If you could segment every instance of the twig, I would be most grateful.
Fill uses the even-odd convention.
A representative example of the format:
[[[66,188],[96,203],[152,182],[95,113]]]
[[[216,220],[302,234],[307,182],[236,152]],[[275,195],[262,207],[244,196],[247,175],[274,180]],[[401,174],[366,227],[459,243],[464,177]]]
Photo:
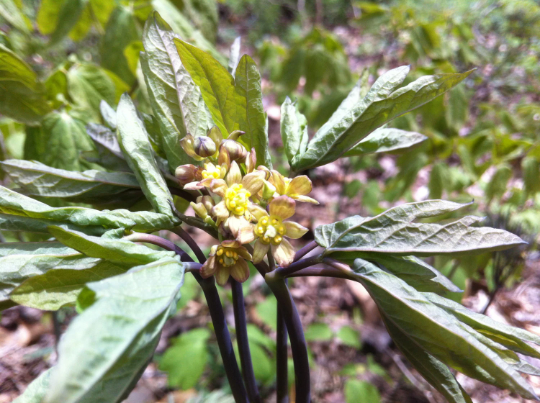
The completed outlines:
[[[293,263],[286,267],[280,267],[275,270],[275,276],[281,278],[285,278],[290,276],[294,273],[305,268],[321,263],[323,259],[321,255],[317,255],[309,258],[299,260]]]
[[[188,192],[182,189],[174,187],[169,187],[169,191],[174,195],[178,196],[186,200],[191,202],[195,202],[197,197]]]
[[[231,279],[231,284],[236,331],[237,341],[243,376],[249,398],[252,403],[260,403],[261,399],[255,378],[248,339],[245,306],[242,286],[239,282],[232,278]]]

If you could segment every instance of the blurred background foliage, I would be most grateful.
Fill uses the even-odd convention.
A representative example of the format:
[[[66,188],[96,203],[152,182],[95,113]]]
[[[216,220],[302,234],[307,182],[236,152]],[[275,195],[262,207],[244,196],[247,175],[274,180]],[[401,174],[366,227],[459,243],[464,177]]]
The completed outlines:
[[[530,242],[526,248],[460,260],[437,259],[433,264],[466,291],[474,284],[485,287],[492,299],[500,289],[519,280],[528,256],[535,251],[540,225],[540,1],[536,0],[390,0],[374,2],[337,0],[0,0],[0,159],[23,158],[70,170],[109,169],[107,156],[92,143],[85,127],[90,124],[109,124],[100,101],[105,100],[113,109],[122,93],[129,92],[144,115],[150,108],[139,61],[143,24],[155,9],[181,37],[210,52],[226,65],[230,44],[241,34],[243,51],[256,57],[263,75],[264,102],[270,116],[270,140],[279,169],[286,172],[279,132],[279,106],[287,96],[294,98],[307,118],[311,135],[331,116],[362,74],[371,82],[388,69],[410,63],[410,82],[422,75],[478,69],[465,83],[421,108],[393,121],[391,126],[427,135],[427,140],[405,151],[344,158],[336,162],[336,170],[319,168],[308,173],[317,188],[338,182],[339,201],[335,207],[336,215],[375,215],[397,202],[437,198],[474,202],[473,212],[486,216],[487,225],[504,228]],[[181,389],[200,388],[202,394],[191,401],[228,401],[227,393],[207,396],[204,391],[222,387],[224,376],[208,324],[199,321],[178,335],[156,360],[160,369],[168,373],[168,386]],[[249,327],[256,376],[269,395],[274,381],[275,341],[267,335],[275,331],[275,302],[263,284],[251,284],[252,276],[244,286],[246,291],[259,287],[253,313],[259,320]],[[332,342],[347,351],[361,351],[357,330],[363,319],[359,311],[352,311],[350,324],[336,326],[323,311],[305,331],[309,343]],[[346,401],[353,402],[360,393],[374,403],[381,400],[377,389],[357,376],[368,373],[387,383],[394,382],[369,355],[366,363],[345,365],[341,370]],[[198,290],[191,278],[182,291],[196,298]],[[22,94],[29,102],[18,105],[4,93]],[[152,119],[144,119],[150,134],[158,130]],[[1,240],[15,241],[19,235],[4,232]],[[194,308],[181,299],[180,315]],[[176,365],[188,354],[190,366]]]

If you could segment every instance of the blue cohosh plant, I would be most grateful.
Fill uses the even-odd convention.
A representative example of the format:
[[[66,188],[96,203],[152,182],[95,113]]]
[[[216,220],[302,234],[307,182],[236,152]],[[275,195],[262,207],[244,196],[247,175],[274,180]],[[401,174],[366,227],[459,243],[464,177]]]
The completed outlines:
[[[308,230],[291,220],[297,203],[313,203],[310,178],[297,174],[334,161],[348,153],[407,147],[423,139],[416,134],[384,128],[389,121],[420,106],[461,82],[471,73],[425,76],[402,87],[410,68],[401,66],[382,75],[370,88],[361,80],[325,125],[309,140],[305,118],[288,99],[282,106],[281,133],[291,171],[289,179],[272,168],[258,69],[250,57],[232,52],[228,70],[207,53],[181,40],[157,14],[146,23],[140,60],[153,115],[138,112],[129,95],[122,96],[116,111],[103,107],[106,126],[94,125],[87,127],[100,150],[126,170],[65,171],[31,161],[3,160],[2,166],[12,179],[12,188],[0,187],[0,230],[44,234],[41,242],[0,244],[0,296],[3,308],[19,304],[50,311],[75,304],[79,313],[60,340],[58,363],[34,381],[16,402],[121,402],[134,387],[156,349],[163,325],[175,310],[185,275],[193,275],[204,292],[230,387],[237,402],[261,402],[250,355],[241,282],[248,278],[250,261],[278,299],[277,400],[288,401],[287,333],[294,363],[296,402],[310,402],[310,379],[307,349],[300,318],[286,283],[289,277],[324,276],[343,278],[363,284],[376,302],[390,335],[411,364],[450,402],[472,402],[448,367],[533,400],[538,398],[520,373],[539,375],[540,371],[517,354],[540,358],[540,353],[528,343],[540,344],[540,338],[523,330],[499,323],[438,295],[458,288],[419,257],[438,255],[460,255],[505,249],[524,243],[520,238],[503,230],[477,226],[481,218],[470,216],[438,223],[433,220],[467,206],[438,199],[400,205],[373,217],[354,216],[315,229],[315,239],[297,252],[289,240],[300,238]],[[231,286],[241,373],[215,283]],[[88,207],[115,198],[129,205],[135,191],[144,194],[149,208],[100,210]],[[207,257],[185,230],[185,226],[198,227],[216,240]],[[159,232],[175,232],[193,253],[197,260]],[[190,202],[197,216],[186,215],[183,200]],[[52,207],[41,200],[64,199],[60,207]]]

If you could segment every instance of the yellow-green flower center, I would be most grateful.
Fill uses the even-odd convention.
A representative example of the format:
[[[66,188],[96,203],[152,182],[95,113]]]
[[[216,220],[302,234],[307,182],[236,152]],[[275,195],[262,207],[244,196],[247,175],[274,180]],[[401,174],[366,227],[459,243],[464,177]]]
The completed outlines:
[[[250,192],[243,188],[242,184],[235,184],[227,189],[225,196],[225,202],[227,207],[229,211],[235,215],[244,215],[248,207],[249,202]]]
[[[205,179],[211,178],[218,179],[221,177],[221,173],[222,167],[213,165],[215,164],[209,163],[208,163],[204,165],[204,169],[205,168],[202,172],[202,178]]]
[[[227,267],[233,266],[238,261],[239,257],[238,253],[232,248],[226,248],[222,246],[219,246],[216,253],[219,263],[224,266]]]
[[[271,243],[275,245],[279,245],[283,238],[282,238],[286,231],[281,219],[275,216],[265,216],[260,219],[255,229],[255,234],[262,242],[267,244]]]

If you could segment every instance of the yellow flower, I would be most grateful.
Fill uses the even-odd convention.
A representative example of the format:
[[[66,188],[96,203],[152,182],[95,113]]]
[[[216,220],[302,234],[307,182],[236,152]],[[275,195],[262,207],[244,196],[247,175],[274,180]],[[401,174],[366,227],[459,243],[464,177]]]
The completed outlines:
[[[283,237],[298,239],[306,233],[308,229],[295,222],[287,221],[283,221],[295,214],[295,201],[286,196],[280,196],[273,199],[269,205],[269,213],[258,205],[252,205],[249,210],[257,220],[257,224],[254,229],[254,234],[257,239],[254,247],[253,262],[260,263],[271,247],[274,258],[281,267],[285,267],[292,263],[295,254],[295,250],[288,240]]]
[[[240,169],[237,163],[233,161],[230,169],[225,179],[213,179],[208,186],[213,193],[223,198],[212,210],[213,214],[217,219],[217,225],[223,223],[224,227],[231,232],[233,236],[243,244],[253,241],[253,234],[251,222],[253,218],[249,210],[251,204],[250,197],[260,191],[263,185],[263,181],[259,173],[255,172],[242,177]]]
[[[303,202],[307,202],[315,204],[320,204],[315,199],[305,196],[310,193],[312,189],[312,184],[310,179],[304,175],[298,176],[292,179],[283,177],[278,171],[272,169],[272,177],[271,182],[276,188],[276,192],[280,195],[285,195],[295,200]]]
[[[201,181],[188,183],[184,185],[184,189],[189,190],[198,190],[209,186],[213,179],[223,179],[227,173],[227,164],[216,165],[210,162],[204,163],[204,168],[200,172]]]
[[[230,275],[239,282],[243,282],[247,280],[249,276],[249,268],[246,260],[251,261],[252,257],[246,249],[237,241],[227,240],[218,245],[214,245],[211,250],[209,257],[201,269],[201,277],[206,278],[215,275],[216,280],[219,285],[224,286],[227,282]]]

